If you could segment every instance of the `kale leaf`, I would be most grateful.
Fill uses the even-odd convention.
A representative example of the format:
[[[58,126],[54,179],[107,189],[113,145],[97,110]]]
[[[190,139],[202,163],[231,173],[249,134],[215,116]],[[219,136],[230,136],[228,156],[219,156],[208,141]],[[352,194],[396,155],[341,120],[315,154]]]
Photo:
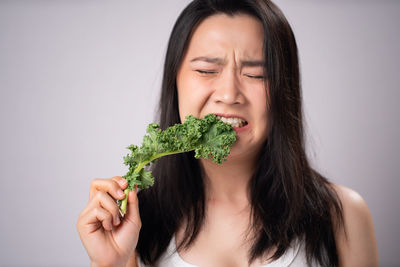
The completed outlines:
[[[149,170],[143,168],[163,156],[192,151],[195,153],[195,158],[211,158],[213,162],[220,164],[225,161],[230,152],[230,147],[236,142],[236,134],[231,125],[225,123],[220,120],[213,114],[208,114],[202,120],[191,115],[187,116],[184,123],[171,126],[164,130],[161,130],[159,125],[155,123],[150,124],[147,129],[148,134],[144,136],[141,147],[131,145],[127,148],[132,152],[124,157],[124,163],[129,166],[129,170],[127,174],[123,176],[128,182],[128,186],[125,192],[126,198],[119,203],[122,214],[126,213],[127,198],[129,191],[134,190],[136,186],[141,189],[148,188],[154,184],[154,178]]]

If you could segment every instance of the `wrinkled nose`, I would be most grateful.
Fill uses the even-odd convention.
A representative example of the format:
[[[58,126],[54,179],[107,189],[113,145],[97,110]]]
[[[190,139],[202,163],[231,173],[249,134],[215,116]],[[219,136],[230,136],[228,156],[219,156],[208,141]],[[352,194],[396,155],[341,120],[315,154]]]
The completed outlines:
[[[222,74],[219,78],[214,84],[214,90],[213,97],[215,102],[219,103],[223,103],[229,105],[240,104],[244,102],[244,97],[241,90],[240,82],[234,71],[225,72],[227,73]]]

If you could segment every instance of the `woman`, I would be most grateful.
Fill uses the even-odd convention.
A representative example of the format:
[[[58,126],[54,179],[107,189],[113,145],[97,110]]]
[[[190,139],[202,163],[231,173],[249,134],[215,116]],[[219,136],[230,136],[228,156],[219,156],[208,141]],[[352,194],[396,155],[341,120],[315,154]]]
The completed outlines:
[[[210,112],[229,119],[237,133],[237,139],[226,162],[219,166],[208,160],[197,160],[189,153],[161,158],[152,170],[157,182],[152,188],[129,194],[128,213],[121,222],[115,200],[124,198],[122,191],[128,185],[122,177],[94,180],[91,185],[89,205],[81,212],[77,225],[83,243],[93,264],[101,266],[241,266],[378,266],[377,249],[371,216],[363,199],[350,189],[330,183],[308,165],[304,147],[300,81],[296,42],[290,27],[280,10],[268,0],[225,1],[221,0],[194,0],[179,16],[170,38],[165,62],[160,107],[160,123],[162,128],[181,122],[190,114],[201,118]]]

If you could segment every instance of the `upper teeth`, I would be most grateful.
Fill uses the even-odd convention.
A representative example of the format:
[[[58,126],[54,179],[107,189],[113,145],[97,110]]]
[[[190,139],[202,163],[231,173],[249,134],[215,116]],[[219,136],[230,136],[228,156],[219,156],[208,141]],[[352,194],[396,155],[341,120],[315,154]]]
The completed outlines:
[[[217,118],[226,123],[231,125],[233,127],[241,127],[245,125],[246,123],[246,121],[239,118],[228,118],[220,116],[217,116]]]

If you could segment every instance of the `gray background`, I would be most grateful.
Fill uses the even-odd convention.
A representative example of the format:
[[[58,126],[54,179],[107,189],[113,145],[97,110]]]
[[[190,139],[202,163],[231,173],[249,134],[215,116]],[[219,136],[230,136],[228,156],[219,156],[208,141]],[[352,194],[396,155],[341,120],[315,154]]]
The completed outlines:
[[[89,184],[93,178],[123,175],[127,170],[122,161],[127,145],[140,142],[147,124],[154,119],[167,40],[175,19],[189,1],[185,0],[151,1],[68,0],[0,0],[0,197],[0,266],[88,266],[89,262],[75,228],[77,216],[87,203]],[[333,181],[358,191],[368,203],[375,223],[381,266],[395,266],[398,261],[399,222],[399,143],[397,139],[400,135],[398,102],[400,77],[399,72],[400,52],[399,24],[400,1],[362,1],[281,0],[275,2],[282,8],[292,25],[298,41],[303,78],[305,113],[307,122],[309,153],[314,166]]]

